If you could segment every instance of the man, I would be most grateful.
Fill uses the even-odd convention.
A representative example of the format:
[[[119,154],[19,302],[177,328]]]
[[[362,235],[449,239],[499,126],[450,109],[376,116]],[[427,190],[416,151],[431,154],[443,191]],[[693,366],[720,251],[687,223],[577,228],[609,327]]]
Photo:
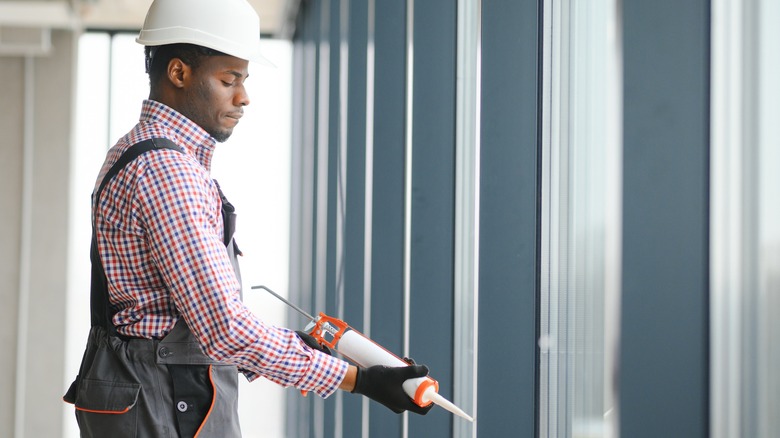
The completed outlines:
[[[234,210],[210,176],[210,163],[217,142],[227,141],[250,101],[244,87],[250,61],[266,62],[259,51],[259,18],[246,0],[156,0],[151,6],[137,41],[146,46],[146,66],[150,79],[150,98],[144,102],[139,123],[109,150],[93,195],[93,235],[92,326],[79,373],[64,400],[74,403],[82,437],[236,437],[241,435],[236,413],[238,371],[251,380],[262,376],[275,382],[328,397],[338,388],[366,395],[398,413],[408,410],[425,415],[430,408],[416,406],[400,386],[405,380],[427,375],[425,366],[358,368],[331,356],[308,335],[264,324],[243,305],[233,237]]]

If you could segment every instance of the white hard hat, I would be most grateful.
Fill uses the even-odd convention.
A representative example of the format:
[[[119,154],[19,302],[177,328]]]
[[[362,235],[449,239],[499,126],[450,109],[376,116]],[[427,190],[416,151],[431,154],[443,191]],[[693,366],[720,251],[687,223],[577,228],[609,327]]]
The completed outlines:
[[[259,17],[251,5],[245,0],[154,0],[148,11],[142,28],[136,42],[146,46],[156,46],[179,43],[187,43],[206,47],[242,59],[273,66],[260,52],[260,30]]]

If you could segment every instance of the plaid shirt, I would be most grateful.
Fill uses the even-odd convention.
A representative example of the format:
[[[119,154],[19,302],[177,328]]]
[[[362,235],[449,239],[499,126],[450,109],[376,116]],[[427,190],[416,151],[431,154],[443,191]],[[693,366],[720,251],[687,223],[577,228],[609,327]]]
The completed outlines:
[[[147,100],[143,104],[140,122],[109,151],[96,183],[97,188],[108,170],[131,145],[150,138],[168,138],[183,148],[185,153],[164,149],[143,154],[116,175],[105,187],[98,206],[93,207],[100,256],[107,276],[110,302],[117,310],[113,322],[120,334],[132,337],[161,339],[171,330],[180,317],[184,318],[206,354],[213,359],[238,366],[250,381],[261,375],[284,386],[293,386],[326,397],[334,392],[344,377],[347,367],[345,362],[309,348],[292,331],[264,324],[246,308],[240,298],[240,286],[232,268],[222,237],[221,202],[217,187],[210,176],[211,159],[216,143],[203,129],[174,110],[158,102]]]

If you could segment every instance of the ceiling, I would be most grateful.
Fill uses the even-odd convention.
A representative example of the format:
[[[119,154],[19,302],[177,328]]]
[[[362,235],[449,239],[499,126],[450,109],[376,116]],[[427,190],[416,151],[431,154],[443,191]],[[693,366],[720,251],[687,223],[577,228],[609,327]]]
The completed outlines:
[[[47,22],[58,20],[63,21],[62,15],[66,14],[68,23],[78,23],[78,26],[85,28],[119,30],[137,30],[142,26],[146,12],[152,0],[0,0],[0,24],[11,25],[15,23],[22,25],[34,25],[36,20],[46,27]],[[301,0],[248,0],[260,17],[261,33],[287,39],[291,36],[295,14]]]
[[[140,29],[151,0],[93,0],[89,1],[81,1],[81,14],[82,22],[87,28],[121,29]],[[275,35],[280,33],[286,20],[285,13],[285,4],[288,0],[249,0],[250,4],[254,7],[260,17],[261,33]]]

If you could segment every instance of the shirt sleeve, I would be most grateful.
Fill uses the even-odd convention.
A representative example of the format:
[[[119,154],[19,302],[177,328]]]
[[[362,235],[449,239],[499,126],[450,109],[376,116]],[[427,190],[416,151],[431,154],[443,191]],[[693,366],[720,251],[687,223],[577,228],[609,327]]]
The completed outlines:
[[[326,397],[335,391],[345,376],[348,365],[343,361],[309,348],[292,331],[263,323],[240,300],[240,288],[222,240],[221,206],[217,189],[205,170],[200,169],[195,161],[183,159],[178,152],[152,154],[154,162],[145,169],[136,193],[136,197],[148,237],[153,259],[171,294],[171,299],[208,356],[216,360],[238,366],[251,381],[260,376],[285,386],[293,386]]]

